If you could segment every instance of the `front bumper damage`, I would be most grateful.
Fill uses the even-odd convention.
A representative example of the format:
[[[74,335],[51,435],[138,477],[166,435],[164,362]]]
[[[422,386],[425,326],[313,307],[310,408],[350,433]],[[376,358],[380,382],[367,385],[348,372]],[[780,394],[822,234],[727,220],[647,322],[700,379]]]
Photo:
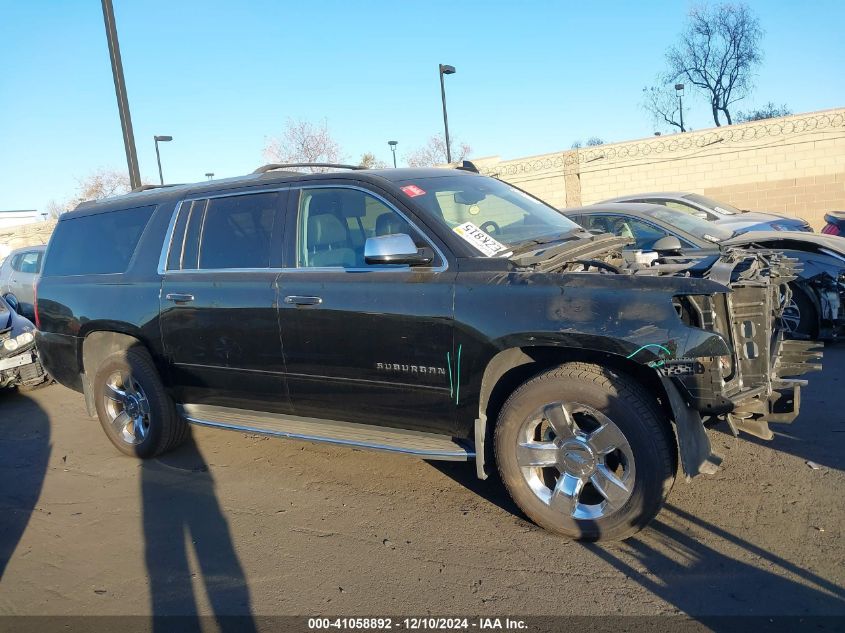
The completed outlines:
[[[27,387],[39,384],[46,379],[46,373],[41,364],[34,347],[20,352],[10,357],[0,358],[0,388],[23,386]]]
[[[730,346],[731,357],[694,359],[696,370],[675,375],[664,370],[661,376],[673,413],[681,446],[681,462],[687,476],[714,472],[722,459],[711,452],[703,423],[725,421],[735,435],[743,432],[765,439],[773,438],[769,423],[791,423],[798,415],[800,407],[800,390],[807,382],[796,377],[821,369],[821,352],[818,343],[811,341],[784,340],[779,320],[791,297],[788,283],[796,278],[797,262],[776,252],[731,251],[707,272],[707,276],[730,287],[731,293],[709,296],[693,296],[685,298],[690,316],[698,326],[720,334]]]

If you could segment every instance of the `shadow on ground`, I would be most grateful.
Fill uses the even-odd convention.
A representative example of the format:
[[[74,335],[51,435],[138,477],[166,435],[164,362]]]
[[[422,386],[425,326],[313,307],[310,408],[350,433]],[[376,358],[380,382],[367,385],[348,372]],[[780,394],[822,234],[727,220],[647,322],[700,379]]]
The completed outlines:
[[[0,580],[28,524],[41,492],[51,451],[49,418],[37,403],[25,395],[14,390],[0,390],[0,403],[3,412],[0,427],[0,512],[2,516],[0,523]]]
[[[584,544],[585,548],[679,610],[706,622],[707,615],[791,615],[808,616],[845,615],[845,589],[713,524],[669,504],[647,530],[622,543],[608,546]],[[724,553],[732,550],[759,563],[751,565]],[[705,543],[716,539],[714,547]]]
[[[143,524],[145,543],[145,560],[150,583],[152,613],[155,618],[179,616],[179,631],[201,631],[195,584],[202,583],[220,630],[255,631],[256,627],[251,615],[251,599],[244,573],[233,544],[228,524],[216,496],[214,481],[206,462],[193,439],[189,440],[177,450],[158,459],[141,461],[142,474]],[[154,629],[169,630],[172,620],[154,619]],[[189,561],[192,552],[198,565],[198,578],[194,580]]]

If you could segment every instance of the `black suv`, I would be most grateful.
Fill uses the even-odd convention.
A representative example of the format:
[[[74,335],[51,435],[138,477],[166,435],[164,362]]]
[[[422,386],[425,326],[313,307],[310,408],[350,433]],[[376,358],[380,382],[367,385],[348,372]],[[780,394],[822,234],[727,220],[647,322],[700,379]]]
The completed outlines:
[[[787,299],[793,263],[776,253],[733,251],[644,265],[623,258],[624,237],[592,235],[540,200],[499,180],[479,175],[469,163],[461,169],[352,170],[302,174],[295,165],[269,165],[246,177],[138,191],[118,198],[83,204],[61,218],[49,244],[36,298],[38,345],[46,368],[60,383],[84,393],[88,408],[119,451],[147,458],[172,449],[185,439],[192,424],[406,453],[427,459],[474,460],[482,480],[494,461],[511,496],[530,518],[549,530],[575,538],[625,539],[648,523],[664,504],[679,463],[687,477],[714,471],[720,459],[711,452],[703,422],[719,421],[761,437],[771,437],[768,421],[789,422],[797,415],[799,381],[787,378],[818,367],[811,343],[782,340],[776,323]]]

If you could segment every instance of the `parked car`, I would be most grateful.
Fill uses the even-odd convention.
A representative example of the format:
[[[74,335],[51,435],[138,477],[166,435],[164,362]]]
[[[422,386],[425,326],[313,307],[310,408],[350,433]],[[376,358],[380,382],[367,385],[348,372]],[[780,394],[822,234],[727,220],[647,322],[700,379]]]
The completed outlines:
[[[35,345],[35,328],[31,321],[17,313],[13,306],[0,295],[0,388],[18,387],[28,389],[45,384],[49,379],[39,361]]]
[[[784,315],[784,328],[788,335],[798,338],[831,340],[845,335],[845,240],[818,234],[766,231],[743,233],[733,233],[718,223],[714,224],[692,215],[659,205],[638,203],[608,203],[579,208],[562,210],[566,215],[587,229],[603,231],[632,238],[631,250],[655,250],[658,241],[669,236],[679,239],[678,247],[688,252],[693,250],[737,247],[767,249],[776,249],[802,263],[795,279],[790,283],[791,297]]]
[[[683,266],[632,268],[618,255],[625,238],[591,235],[542,201],[506,183],[474,173],[470,164],[461,169],[396,169],[298,173],[296,165],[269,165],[246,177],[153,189],[83,205],[61,217],[49,244],[37,290],[38,341],[46,368],[60,383],[83,393],[90,415],[98,417],[108,439],[124,454],[150,458],[176,447],[188,436],[189,424],[410,454],[428,459],[474,460],[481,479],[495,463],[510,494],[527,516],[549,530],[578,539],[618,539],[630,536],[649,522],[664,504],[679,463],[687,477],[714,472],[720,459],[712,453],[702,419],[726,421],[735,430],[771,439],[768,422],[790,422],[798,413],[800,382],[790,377],[820,368],[812,343],[782,340],[777,320],[784,283],[793,277],[792,264],[778,255],[735,250]],[[747,307],[736,315],[728,295]]]
[[[713,200],[701,194],[681,192],[656,192],[614,198],[600,203],[627,202],[657,204],[713,222],[736,234],[753,231],[767,230],[813,232],[809,223],[802,219],[772,213],[743,210],[729,204]]]
[[[822,233],[835,236],[845,237],[845,211],[835,211],[825,215],[826,226],[822,229]]]
[[[7,298],[16,305],[19,313],[30,319],[34,318],[33,302],[34,284],[41,270],[43,256],[46,246],[42,245],[37,245],[17,249],[11,252],[0,267],[0,295]]]

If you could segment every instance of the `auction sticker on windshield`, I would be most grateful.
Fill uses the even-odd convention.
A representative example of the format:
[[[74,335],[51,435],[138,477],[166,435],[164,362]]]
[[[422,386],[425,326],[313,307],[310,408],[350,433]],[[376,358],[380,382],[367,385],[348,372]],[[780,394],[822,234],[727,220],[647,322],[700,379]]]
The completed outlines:
[[[452,230],[486,256],[492,257],[501,252],[506,250],[506,246],[500,243],[487,233],[471,222],[465,222]]]
[[[416,185],[409,185],[401,187],[401,190],[408,196],[412,198],[418,196],[425,195],[425,191]]]

